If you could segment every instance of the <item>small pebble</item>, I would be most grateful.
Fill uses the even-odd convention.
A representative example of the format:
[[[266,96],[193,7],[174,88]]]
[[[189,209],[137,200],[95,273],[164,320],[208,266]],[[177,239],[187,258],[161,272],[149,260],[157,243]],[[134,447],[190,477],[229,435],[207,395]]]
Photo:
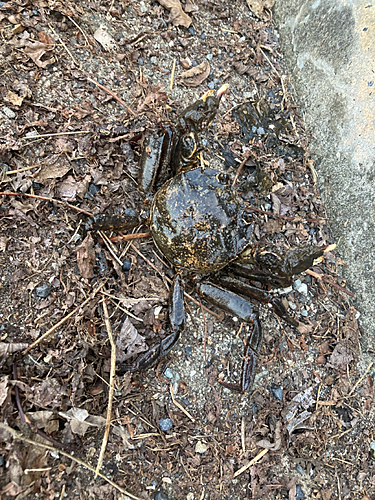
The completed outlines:
[[[195,448],[195,452],[201,454],[205,453],[207,451],[208,447],[206,444],[201,441],[198,441],[196,444]]]
[[[295,498],[296,500],[300,500],[304,498],[305,498],[305,496],[302,490],[300,485],[296,485],[296,494]]]
[[[308,315],[308,313],[306,309],[302,309],[301,311],[301,315],[304,317],[307,317]]]
[[[195,34],[195,30],[193,26],[192,26],[188,28],[188,32],[192,35],[195,36],[196,32]]]
[[[213,54],[209,53],[211,54],[207,54],[206,57],[207,60],[211,61],[213,57]]]
[[[153,55],[150,59],[150,62],[154,65],[156,66],[158,63],[158,58],[154,56]]]
[[[16,115],[13,110],[7,107],[8,106],[3,106],[1,109],[4,114],[9,118],[11,119],[16,117]]]
[[[90,194],[94,196],[100,189],[100,187],[96,185],[91,183],[88,190]]]
[[[204,34],[203,32],[200,36],[201,39],[204,40],[205,40],[206,36],[205,32]]]
[[[280,400],[278,401],[283,401],[283,388],[278,386],[276,386],[271,389],[271,390],[276,399]]]
[[[185,349],[185,352],[187,356],[190,356],[192,352],[192,348],[189,346],[188,345]]]
[[[45,298],[48,297],[48,296],[51,291],[51,286],[46,284],[44,284],[34,290],[36,290],[36,295],[41,298]]]
[[[295,305],[292,301],[288,301],[288,302],[290,309],[295,310],[297,308],[296,303]]]
[[[252,126],[252,132],[255,133],[257,132],[257,127],[256,126]]]
[[[213,82],[209,82],[208,84],[208,88],[210,89],[214,89],[215,86]]]
[[[122,269],[125,273],[126,272],[130,271],[131,265],[131,261],[129,260],[124,260],[122,265]]]
[[[171,379],[173,378],[173,374],[171,370],[169,369],[171,368],[167,368],[164,373],[164,374],[167,378]]]
[[[166,432],[172,429],[173,425],[173,423],[171,419],[167,418],[165,419],[159,419],[159,426],[161,431]]]
[[[137,61],[140,66],[143,66],[144,65],[144,61],[143,58],[139,57]]]
[[[305,474],[304,473],[304,472],[301,466],[299,465],[296,466],[296,471],[301,475]]]
[[[260,135],[264,135],[265,133],[265,132],[263,127],[259,127],[258,129],[257,127],[257,134]]]

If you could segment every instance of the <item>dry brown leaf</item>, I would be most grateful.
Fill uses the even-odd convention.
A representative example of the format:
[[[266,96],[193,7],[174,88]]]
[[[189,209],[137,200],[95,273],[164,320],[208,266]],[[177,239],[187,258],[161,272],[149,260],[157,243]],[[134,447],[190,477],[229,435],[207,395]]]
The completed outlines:
[[[40,42],[47,45],[54,45],[55,42],[53,38],[48,35],[44,30],[42,30],[38,32],[38,37]]]
[[[94,242],[90,232],[88,234],[82,243],[77,249],[77,263],[81,276],[88,279],[92,278],[94,275],[94,267],[96,258],[94,246]]]
[[[68,161],[64,156],[60,155],[53,155],[45,159],[45,164],[37,173],[32,176],[36,182],[44,184],[46,180],[50,179],[54,179],[62,177],[72,168]]]
[[[10,343],[0,342],[0,356],[3,356],[13,354],[19,351],[26,349],[29,345],[25,343]]]
[[[6,100],[16,106],[21,106],[24,99],[17,94],[11,91],[9,91],[6,97]]]
[[[167,98],[167,95],[163,88],[163,84],[160,83],[155,86],[151,88],[151,90],[147,95],[142,104],[141,104],[137,107],[137,111],[140,112],[147,106],[157,101],[161,101],[166,102]]]
[[[10,239],[5,236],[0,236],[0,252],[3,251],[5,252],[6,250],[7,244],[9,240]]]
[[[182,73],[179,78],[183,84],[189,87],[196,87],[200,85],[209,75],[211,70],[208,61],[204,61],[199,65],[188,70]]]
[[[263,13],[264,9],[266,9],[270,10],[273,6],[275,2],[273,1],[275,0],[246,0],[249,8],[256,16],[261,17],[262,13]]]
[[[138,334],[137,330],[130,321],[129,318],[126,318],[123,324],[119,335],[116,340],[116,360],[118,363],[122,363],[133,356],[145,351],[148,349],[147,345],[145,342],[145,338]]]
[[[49,59],[46,61],[42,61],[41,59],[45,53],[51,51],[51,47],[50,46],[40,42],[27,42],[24,50],[25,54],[29,56],[34,62],[37,66],[41,68],[45,68],[54,62],[54,58]]]
[[[171,20],[174,26],[178,26],[180,25],[189,28],[192,22],[192,20],[183,10],[181,5],[180,0],[158,0],[161,5],[170,11],[171,16]]]

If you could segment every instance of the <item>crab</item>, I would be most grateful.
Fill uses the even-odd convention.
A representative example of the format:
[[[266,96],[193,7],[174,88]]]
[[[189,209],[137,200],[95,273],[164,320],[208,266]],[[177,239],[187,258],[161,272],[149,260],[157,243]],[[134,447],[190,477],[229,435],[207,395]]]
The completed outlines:
[[[148,210],[141,213],[128,209],[119,217],[99,215],[94,218],[93,229],[110,229],[125,230],[144,224],[150,229],[155,245],[173,267],[176,273],[170,289],[169,302],[170,333],[162,340],[138,357],[132,365],[125,365],[120,368],[122,372],[148,369],[171,351],[178,341],[186,323],[186,315],[184,305],[184,288],[187,281],[193,282],[199,295],[211,303],[252,326],[245,345],[240,384],[218,381],[228,388],[246,393],[252,388],[257,358],[262,344],[262,331],[257,308],[252,304],[252,300],[271,304],[275,313],[290,325],[298,326],[298,322],[288,314],[281,301],[259,286],[255,286],[252,282],[290,286],[293,276],[308,269],[315,259],[323,255],[326,247],[309,245],[298,247],[280,255],[257,245],[252,223],[246,212],[245,204],[232,185],[229,175],[221,171],[205,166],[202,161],[200,135],[213,121],[227,87],[223,86],[215,96],[210,91],[184,110],[174,125],[163,125],[161,134],[146,136],[140,163],[139,188]]]

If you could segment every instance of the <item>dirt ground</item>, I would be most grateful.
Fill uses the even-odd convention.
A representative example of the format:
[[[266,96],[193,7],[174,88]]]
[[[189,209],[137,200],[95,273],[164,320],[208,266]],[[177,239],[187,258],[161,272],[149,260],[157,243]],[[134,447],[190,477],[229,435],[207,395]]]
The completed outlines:
[[[176,347],[161,363],[144,372],[111,375],[115,364],[113,342],[117,347],[117,367],[130,362],[147,345],[153,345],[168,334],[168,288],[174,272],[147,235],[147,227],[136,227],[134,239],[108,238],[87,228],[89,213],[122,214],[126,208],[143,209],[137,186],[142,133],[174,120],[182,110],[209,89],[230,85],[213,125],[204,133],[204,161],[230,174],[246,204],[259,245],[283,250],[303,243],[331,245],[329,226],[316,186],[315,170],[308,152],[308,139],[288,84],[270,4],[200,0],[179,6],[178,0],[74,2],[13,0],[0,3],[1,43],[0,112],[0,269],[1,428],[0,433],[1,498],[161,499],[360,499],[375,499],[375,448],[372,365],[361,353],[357,311],[350,304],[352,294],[339,275],[343,262],[330,251],[306,273],[295,277],[291,288],[276,291],[299,325],[296,329],[277,317],[267,304],[258,304],[264,335],[252,392],[243,396],[218,384],[218,377],[239,381],[244,341],[250,326],[202,301],[191,287],[186,289],[187,327]],[[94,478],[108,420],[109,431],[99,476]]]

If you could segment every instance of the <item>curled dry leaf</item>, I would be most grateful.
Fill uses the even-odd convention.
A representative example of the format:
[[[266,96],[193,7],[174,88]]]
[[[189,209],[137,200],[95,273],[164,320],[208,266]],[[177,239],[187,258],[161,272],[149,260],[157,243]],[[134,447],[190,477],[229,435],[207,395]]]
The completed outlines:
[[[46,52],[51,51],[51,47],[50,46],[40,42],[27,42],[24,50],[25,54],[29,56],[39,68],[44,68],[53,63],[56,60],[53,58],[49,59],[46,61],[42,61],[41,59]]]
[[[180,25],[189,28],[192,22],[192,20],[183,10],[181,5],[180,0],[158,0],[161,5],[170,11],[171,16],[171,20],[174,26],[178,26]]]
[[[51,155],[50,157],[46,158],[43,167],[41,167],[40,171],[36,173],[32,176],[36,182],[43,184],[48,179],[53,179],[62,177],[72,168],[65,156],[61,155]]]
[[[279,420],[276,424],[275,435],[275,442],[273,443],[266,439],[261,440],[256,443],[257,446],[268,449],[274,451],[276,451],[280,449],[282,441],[281,438],[281,423]]]
[[[182,73],[179,78],[183,84],[189,87],[197,87],[209,76],[210,72],[210,66],[208,61],[204,61],[199,65],[188,70]]]
[[[65,418],[69,421],[71,428],[72,432],[81,436],[83,436],[89,427],[102,427],[105,425],[106,419],[100,416],[90,416],[86,409],[77,408],[73,408],[66,412],[59,412],[59,415]]]
[[[271,9],[275,3],[274,0],[246,0],[248,6],[252,13],[253,13],[260,18],[263,13],[264,9]]]
[[[96,257],[94,247],[94,242],[90,232],[88,234],[82,243],[77,249],[77,263],[81,276],[88,279],[92,278],[94,274],[94,268]]]
[[[145,342],[145,338],[138,334],[137,330],[130,321],[129,318],[126,318],[123,324],[119,335],[116,341],[116,359],[118,363],[122,363],[133,356],[145,351],[148,349],[147,345]]]
[[[17,94],[11,91],[9,91],[6,97],[6,100],[16,106],[21,106],[23,101],[23,97],[21,97]]]

